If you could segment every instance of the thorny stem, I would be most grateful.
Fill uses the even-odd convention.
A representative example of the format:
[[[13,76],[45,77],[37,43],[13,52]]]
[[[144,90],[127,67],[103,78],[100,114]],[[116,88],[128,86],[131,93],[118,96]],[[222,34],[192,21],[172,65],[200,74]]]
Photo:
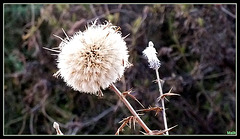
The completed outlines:
[[[116,87],[114,84],[111,84],[110,87],[118,96],[121,100],[126,106],[132,114],[132,115],[136,117],[136,119],[141,127],[145,130],[146,133],[150,133],[151,131],[147,126],[142,120],[136,112],[128,101]]]
[[[165,129],[166,130],[168,129],[166,115],[165,110],[164,99],[161,99],[162,106],[163,110],[162,113],[163,111],[163,117]],[[156,72],[157,80],[159,88],[160,96],[164,95],[163,94],[161,82],[159,75],[158,68],[155,69]],[[166,135],[170,135],[169,134],[167,130],[166,134]]]

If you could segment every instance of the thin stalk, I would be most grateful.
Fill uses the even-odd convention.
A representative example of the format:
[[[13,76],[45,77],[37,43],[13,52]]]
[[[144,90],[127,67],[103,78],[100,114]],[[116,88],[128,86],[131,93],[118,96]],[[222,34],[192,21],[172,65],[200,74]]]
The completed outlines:
[[[165,130],[166,130],[168,129],[166,115],[165,110],[164,99],[161,99],[161,102],[163,110],[162,113],[163,111],[163,117]],[[157,80],[159,88],[160,96],[164,95],[163,94],[162,87],[160,80],[161,82],[159,75],[158,68],[155,69],[156,72]],[[166,135],[169,135],[168,131],[166,133]]]
[[[122,101],[132,114],[132,115],[136,117],[136,119],[141,127],[145,130],[146,133],[150,133],[151,131],[147,126],[142,120],[136,112],[128,101],[116,87],[114,84],[111,84],[110,86],[110,90],[111,88],[117,95],[120,99]]]

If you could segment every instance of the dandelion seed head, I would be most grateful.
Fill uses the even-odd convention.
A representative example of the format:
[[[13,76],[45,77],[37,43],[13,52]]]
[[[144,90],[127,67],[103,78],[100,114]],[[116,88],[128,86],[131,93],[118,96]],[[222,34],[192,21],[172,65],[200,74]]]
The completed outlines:
[[[115,82],[122,77],[125,69],[129,66],[128,57],[129,57],[127,48],[126,43],[123,38],[120,31],[116,29],[116,26],[114,26],[110,23],[106,21],[106,24],[96,24],[96,20],[94,23],[88,25],[85,31],[81,32],[82,31],[77,32],[71,37],[62,40],[58,48],[62,51],[58,55],[57,64],[58,70],[55,74],[55,76],[59,76],[64,79],[67,85],[78,91],[97,95],[101,88],[106,89],[110,84]]]
[[[156,48],[155,50],[154,45],[152,41],[149,41],[148,46],[148,48],[147,46],[143,52],[143,55],[148,59],[149,67],[153,69],[157,69],[159,68],[161,64],[159,58],[158,60],[156,53],[157,55]]]

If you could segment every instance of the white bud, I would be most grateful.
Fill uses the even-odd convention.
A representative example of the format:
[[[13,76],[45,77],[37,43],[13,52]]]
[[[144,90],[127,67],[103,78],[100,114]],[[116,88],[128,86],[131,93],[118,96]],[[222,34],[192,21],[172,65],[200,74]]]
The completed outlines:
[[[149,41],[148,46],[148,48],[147,46],[143,52],[143,54],[146,58],[147,57],[149,63],[149,67],[153,69],[158,69],[160,66],[161,65],[159,59],[158,60],[156,53],[157,55],[156,49],[153,47],[154,45],[152,41]]]

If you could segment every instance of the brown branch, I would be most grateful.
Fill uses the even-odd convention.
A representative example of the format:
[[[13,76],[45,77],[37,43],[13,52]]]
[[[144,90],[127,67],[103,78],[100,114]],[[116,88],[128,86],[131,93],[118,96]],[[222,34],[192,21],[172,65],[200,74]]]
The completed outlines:
[[[132,115],[136,117],[136,119],[139,124],[145,131],[147,133],[151,132],[151,131],[147,126],[142,120],[136,112],[131,105],[123,95],[116,87],[114,84],[111,84],[110,87],[110,89],[114,91],[121,100],[129,110],[132,114]]]

